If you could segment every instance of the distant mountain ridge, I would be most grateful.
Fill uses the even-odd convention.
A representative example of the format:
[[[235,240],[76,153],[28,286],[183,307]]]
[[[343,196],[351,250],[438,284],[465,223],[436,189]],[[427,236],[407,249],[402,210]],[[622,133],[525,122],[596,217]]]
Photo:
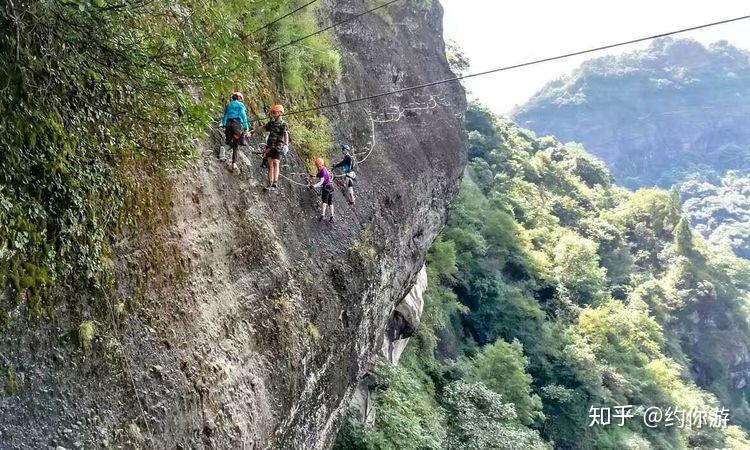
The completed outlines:
[[[665,38],[654,41],[648,49],[617,56],[607,56],[587,61],[573,73],[550,83],[514,113],[515,121],[540,135],[551,134],[564,142],[575,141],[584,144],[587,150],[603,159],[609,167],[618,183],[632,189],[656,186],[667,188],[676,186],[682,195],[683,205],[691,224],[712,244],[729,248],[741,257],[750,258],[750,217],[745,206],[750,205],[750,189],[745,188],[750,182],[750,91],[750,53],[722,41],[706,47],[696,41]]]
[[[611,169],[618,183],[633,188],[655,185],[669,187],[682,181],[686,175],[698,172],[711,175],[721,175],[728,170],[750,169],[750,53],[721,41],[706,47],[694,40],[664,38],[655,41],[648,49],[617,56],[606,56],[588,61],[570,75],[549,83],[528,102],[513,113],[515,122],[542,135],[551,134],[563,141],[581,142],[591,152],[602,158]]]

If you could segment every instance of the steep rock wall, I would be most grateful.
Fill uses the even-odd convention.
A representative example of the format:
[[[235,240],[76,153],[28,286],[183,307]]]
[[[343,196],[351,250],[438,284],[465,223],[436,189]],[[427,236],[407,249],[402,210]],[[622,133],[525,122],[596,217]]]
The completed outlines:
[[[393,364],[397,364],[409,341],[410,337],[414,335],[420,324],[424,306],[424,300],[423,296],[427,288],[427,277],[426,266],[419,273],[416,282],[411,290],[404,299],[399,302],[391,315],[389,322],[384,335],[381,355],[389,362]]]
[[[424,305],[424,294],[427,288],[427,278],[426,267],[423,266],[418,275],[416,282],[409,293],[396,306],[391,315],[383,337],[383,342],[380,354],[374,356],[373,364],[379,359],[383,359],[392,364],[397,364],[410,339],[419,327]],[[352,405],[359,413],[362,420],[369,424],[373,424],[375,419],[374,394],[371,389],[373,380],[369,372],[365,372],[359,380],[352,398]]]
[[[94,299],[78,296],[57,312],[49,324],[31,326],[18,316],[0,342],[0,354],[14,364],[15,372],[2,383],[18,387],[0,400],[0,437],[3,448],[36,448],[54,446],[95,448],[111,445],[162,448],[325,448],[332,439],[339,411],[349,403],[357,378],[366,371],[369,359],[381,348],[383,334],[394,306],[409,292],[424,261],[426,251],[442,225],[448,203],[456,194],[465,159],[461,118],[466,104],[462,87],[451,84],[326,110],[338,140],[350,142],[367,157],[358,170],[358,208],[348,208],[337,192],[338,222],[331,224],[316,221],[317,195],[284,179],[281,194],[262,192],[263,175],[252,158],[240,174],[230,174],[215,158],[216,139],[207,144],[196,166],[171,175],[172,188],[168,225],[153,233],[136,236],[119,243],[113,258],[117,289],[105,309]],[[345,64],[342,80],[324,102],[340,101],[451,76],[443,51],[441,6],[435,0],[420,6],[396,3],[385,17],[368,15],[335,30]],[[88,356],[77,348],[77,323],[92,316],[98,331]],[[333,20],[340,20],[367,8],[361,0],[332,1]],[[125,313],[96,316],[96,309]]]

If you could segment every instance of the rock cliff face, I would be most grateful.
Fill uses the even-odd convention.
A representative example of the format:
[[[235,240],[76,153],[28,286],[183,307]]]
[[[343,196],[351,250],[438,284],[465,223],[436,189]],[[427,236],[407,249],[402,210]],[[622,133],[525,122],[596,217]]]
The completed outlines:
[[[424,305],[423,295],[427,288],[427,277],[426,268],[423,267],[418,276],[417,280],[409,294],[397,305],[392,314],[384,335],[381,354],[388,361],[393,364],[397,364],[400,359],[401,355],[405,349],[410,337],[414,335],[420,324]]]
[[[427,289],[427,276],[426,267],[423,266],[418,275],[416,282],[407,296],[398,303],[392,313],[384,334],[382,346],[380,354],[375,356],[375,359],[383,359],[392,364],[397,364],[410,339],[419,327],[424,305],[424,294]],[[375,395],[371,389],[374,380],[366,371],[359,380],[352,399],[352,406],[358,410],[362,420],[369,424],[373,424],[375,419]]]
[[[261,191],[263,175],[255,158],[242,165],[242,174],[231,174],[215,158],[216,139],[206,145],[196,167],[171,174],[169,222],[157,231],[120,242],[113,257],[118,291],[110,297],[112,316],[94,316],[92,311],[101,306],[89,298],[79,298],[80,308],[55,311],[51,323],[31,327],[18,317],[0,340],[0,354],[14,364],[14,372],[0,382],[10,394],[0,398],[0,440],[2,448],[38,448],[51,445],[92,448],[117,444],[158,448],[325,448],[333,438],[339,411],[348,405],[358,378],[366,372],[370,358],[382,348],[383,336],[395,305],[409,293],[424,262],[426,251],[443,223],[448,202],[455,196],[465,161],[461,118],[466,104],[460,85],[446,85],[327,110],[337,140],[351,142],[360,155],[356,209],[346,206],[340,191],[336,193],[337,223],[317,222],[317,194],[284,179],[280,194]],[[398,3],[383,16],[367,15],[335,30],[343,58],[342,82],[322,101],[335,102],[451,76],[444,53],[441,6],[434,0],[421,6]],[[77,349],[77,324],[91,313],[97,332],[88,355]],[[366,8],[361,0],[332,1],[333,20],[340,20]],[[300,171],[293,165],[284,172]]]

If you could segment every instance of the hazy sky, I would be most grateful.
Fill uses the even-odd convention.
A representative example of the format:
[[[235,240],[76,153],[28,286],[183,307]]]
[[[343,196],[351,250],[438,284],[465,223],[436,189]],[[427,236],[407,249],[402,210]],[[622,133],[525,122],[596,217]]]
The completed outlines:
[[[457,42],[471,62],[470,72],[477,72],[556,55],[585,49],[750,14],[750,3],[746,0],[630,0],[626,2],[568,0],[530,0],[518,1],[488,0],[440,0],[445,10],[444,24],[446,38]],[[517,104],[523,103],[547,82],[571,71],[586,59],[608,54],[625,52],[647,47],[646,43],[533,66],[467,80],[465,85],[471,93],[469,98],[478,98],[498,113],[507,113]],[[750,19],[676,36],[693,38],[707,44],[720,40],[726,40],[739,47],[750,49]]]

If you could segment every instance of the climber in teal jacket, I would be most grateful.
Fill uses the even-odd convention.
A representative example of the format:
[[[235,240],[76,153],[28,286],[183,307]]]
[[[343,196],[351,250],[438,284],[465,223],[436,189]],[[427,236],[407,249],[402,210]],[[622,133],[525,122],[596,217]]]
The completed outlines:
[[[239,171],[236,163],[238,152],[238,148],[243,142],[244,133],[248,128],[248,123],[245,105],[242,103],[243,99],[243,95],[239,92],[232,93],[231,101],[227,105],[222,120],[222,126],[225,127],[225,143],[232,148],[232,160],[231,167],[234,172]]]
[[[222,127],[226,127],[228,122],[233,119],[239,119],[244,130],[248,130],[248,122],[245,105],[242,103],[243,99],[243,95],[238,92],[234,92],[231,98],[231,101],[227,104],[222,121]]]

